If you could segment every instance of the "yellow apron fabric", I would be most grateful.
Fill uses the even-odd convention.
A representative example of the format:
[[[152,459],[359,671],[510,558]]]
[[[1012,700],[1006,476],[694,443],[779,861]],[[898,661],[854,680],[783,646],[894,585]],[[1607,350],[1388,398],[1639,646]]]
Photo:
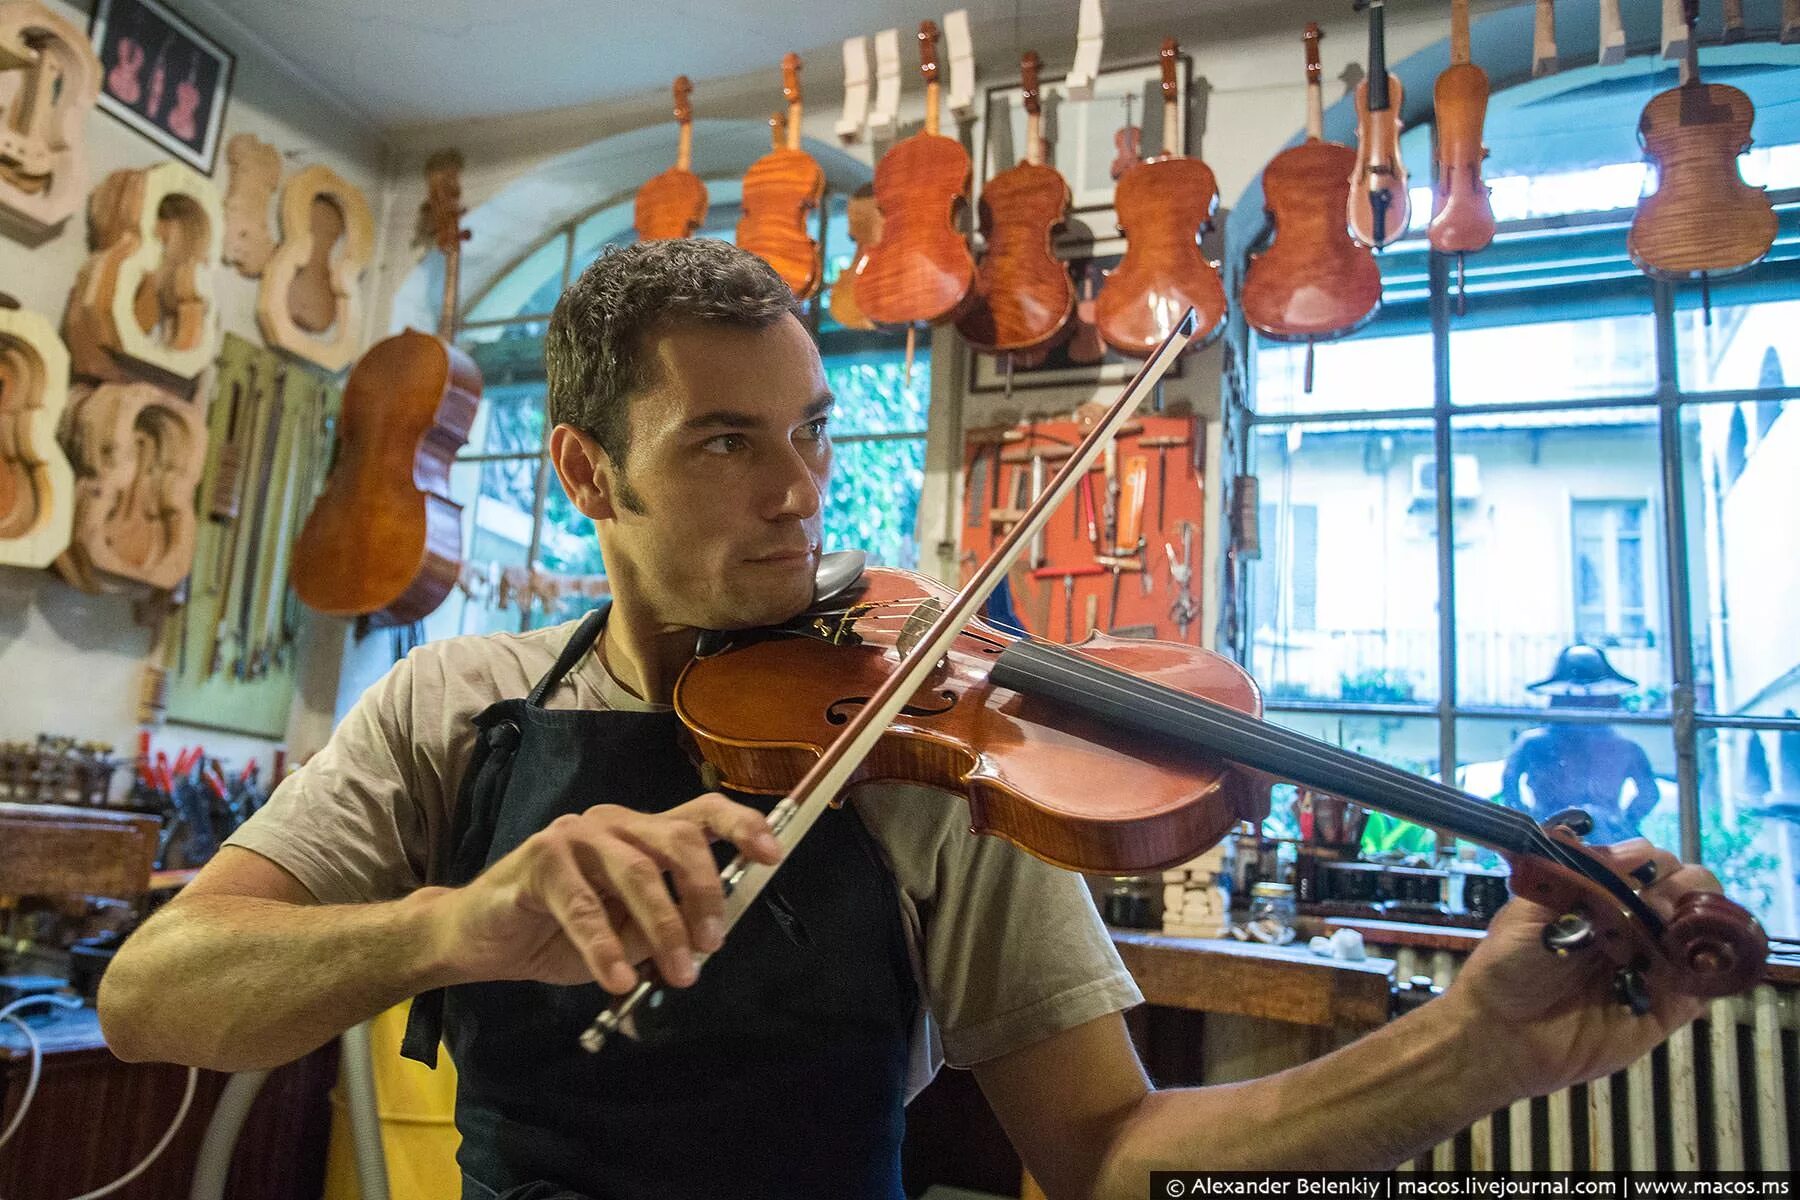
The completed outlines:
[[[403,1003],[377,1016],[372,1023],[371,1048],[379,1115],[387,1165],[391,1200],[441,1200],[461,1194],[461,1176],[454,1156],[461,1140],[453,1122],[457,1075],[448,1053],[440,1051],[438,1068],[434,1071],[401,1056],[398,1050],[405,1030],[408,1004]],[[356,1173],[353,1138],[344,1101],[341,1071],[339,1084],[331,1091],[332,1123],[323,1200],[362,1200]]]

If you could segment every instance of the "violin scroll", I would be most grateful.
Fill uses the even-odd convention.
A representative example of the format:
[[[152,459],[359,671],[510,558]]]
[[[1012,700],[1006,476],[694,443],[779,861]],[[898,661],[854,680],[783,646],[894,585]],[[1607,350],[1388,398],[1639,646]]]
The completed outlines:
[[[1704,999],[1743,993],[1756,982],[1769,952],[1767,938],[1759,923],[1744,907],[1720,894],[1694,891],[1681,897],[1663,938],[1661,947],[1682,980],[1681,991]]]

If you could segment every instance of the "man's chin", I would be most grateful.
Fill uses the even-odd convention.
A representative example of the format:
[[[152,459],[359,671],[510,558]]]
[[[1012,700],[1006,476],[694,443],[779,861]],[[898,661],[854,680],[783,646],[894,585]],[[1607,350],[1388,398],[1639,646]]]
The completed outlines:
[[[806,610],[812,604],[814,589],[814,573],[809,563],[805,570],[797,570],[785,578],[765,580],[735,589],[726,612],[719,615],[728,623],[714,626],[719,629],[745,629],[780,625]]]

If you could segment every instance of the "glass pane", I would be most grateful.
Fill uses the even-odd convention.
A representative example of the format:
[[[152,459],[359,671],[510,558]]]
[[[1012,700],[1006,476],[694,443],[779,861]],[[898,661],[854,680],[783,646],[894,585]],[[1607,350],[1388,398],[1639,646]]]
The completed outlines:
[[[478,321],[550,313],[562,289],[567,245],[566,233],[558,232],[532,252],[492,285],[481,298],[464,316],[464,321]]]
[[[834,436],[840,439],[855,434],[896,433],[925,433],[930,399],[930,356],[916,356],[910,382],[905,380],[904,351],[865,353],[850,357],[830,357],[823,360],[828,383],[837,401],[833,411],[830,427]]]
[[[470,354],[483,375],[482,402],[462,455],[539,451],[545,439],[543,344],[546,322],[526,322],[467,331],[458,336],[458,346]]]
[[[451,468],[451,495],[462,507],[462,543],[464,550],[463,582],[425,622],[425,640],[467,634],[519,630],[521,617],[517,608],[500,609],[496,604],[500,569],[524,565],[530,530],[530,510],[521,513],[507,493],[505,474],[487,469],[501,464],[454,463]]]
[[[1643,313],[1606,317],[1475,328],[1452,326],[1450,337],[1451,397],[1457,405],[1478,405],[1649,394],[1656,389],[1654,326],[1647,289],[1643,290]]]
[[[848,194],[835,192],[828,195],[826,203],[829,216],[825,242],[824,285],[818,299],[821,334],[835,332],[844,328],[830,314],[831,292],[839,276],[852,265],[856,252],[856,245],[851,236],[848,214]]]
[[[1664,618],[1659,437],[1655,410],[1633,409],[1459,417],[1452,422],[1458,701],[1460,705],[1537,706],[1540,696],[1606,697],[1628,710],[1667,708],[1670,672]],[[1434,466],[1429,456],[1415,465],[1415,489],[1429,490]],[[1564,651],[1580,643],[1587,646],[1565,661]]]
[[[1701,804],[1702,863],[1719,876],[1727,895],[1750,908],[1773,937],[1800,937],[1800,896],[1797,892],[1795,866],[1800,850],[1795,822],[1800,822],[1800,731],[1700,730],[1698,751]]]
[[[1253,409],[1262,414],[1312,413],[1338,411],[1379,411],[1400,408],[1429,409],[1434,403],[1431,341],[1428,333],[1393,336],[1365,336],[1314,345],[1313,391],[1304,391],[1307,347],[1256,340]]]
[[[628,245],[636,241],[634,225],[634,201],[628,201],[598,210],[582,220],[574,229],[574,252],[571,264],[571,279],[577,277],[599,254],[607,244]]]
[[[1435,780],[1439,758],[1438,722],[1431,718],[1408,718],[1273,711],[1266,712],[1267,720],[1338,747]],[[1378,811],[1371,811],[1363,831],[1362,850],[1365,855],[1434,855],[1436,838],[1431,831]],[[1264,830],[1269,836],[1296,837],[1300,836],[1294,808],[1295,788],[1284,784],[1276,789]]]
[[[1800,611],[1792,601],[1800,592],[1800,533],[1791,517],[1800,509],[1800,401],[1766,402],[1691,404],[1682,410],[1682,451],[1697,702],[1702,711],[1777,717],[1800,709]]]
[[[1438,694],[1436,523],[1430,496],[1421,497],[1416,482],[1419,458],[1430,459],[1432,440],[1428,422],[1375,421],[1280,427],[1258,426],[1252,449],[1260,487],[1259,531],[1261,554],[1248,571],[1252,673],[1270,700],[1289,698],[1391,702],[1432,702]]]
[[[1795,339],[1800,326],[1800,298],[1736,306],[1714,306],[1709,325],[1700,309],[1681,309],[1675,313],[1679,379],[1683,391],[1746,390],[1800,385],[1800,342]]]
[[[863,549],[873,564],[916,570],[920,559],[916,534],[917,512],[924,479],[925,439],[837,442],[823,518],[825,550]]]
[[[536,570],[550,574],[578,576],[604,575],[604,569],[593,521],[574,508],[553,469],[547,472],[545,511]],[[598,602],[595,598],[572,592],[553,603],[533,603],[529,623],[534,629],[579,618]]]
[[[1679,851],[1680,839],[1673,738],[1668,726],[1554,720],[1548,712],[1544,719],[1463,719],[1457,725],[1457,787],[1471,794],[1522,812],[1541,822],[1567,808],[1583,808],[1596,823],[1586,841],[1604,845],[1642,835],[1664,848]],[[1566,701],[1578,698],[1556,697],[1551,702]]]

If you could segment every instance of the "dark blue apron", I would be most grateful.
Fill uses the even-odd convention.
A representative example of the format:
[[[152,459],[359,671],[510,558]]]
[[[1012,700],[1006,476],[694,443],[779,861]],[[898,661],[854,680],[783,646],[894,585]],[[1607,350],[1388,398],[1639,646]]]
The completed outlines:
[[[581,1050],[576,1039],[611,1000],[600,987],[501,981],[458,986],[414,1000],[402,1053],[434,1067],[441,1032],[459,1071],[456,1113],[465,1199],[681,1200],[711,1196],[902,1200],[900,1164],[909,1041],[917,998],[895,885],[852,805],[823,815],[688,989],[667,989],[658,1008],[638,1012],[639,1039],[614,1038],[598,1055]],[[603,609],[589,613],[553,667],[526,698],[497,702],[474,719],[480,733],[450,830],[447,885],[460,886],[558,817],[604,803],[662,812],[706,792],[673,713],[545,709],[542,702],[595,642],[606,617]],[[733,796],[767,812],[772,798]],[[733,850],[716,846],[721,867]]]

